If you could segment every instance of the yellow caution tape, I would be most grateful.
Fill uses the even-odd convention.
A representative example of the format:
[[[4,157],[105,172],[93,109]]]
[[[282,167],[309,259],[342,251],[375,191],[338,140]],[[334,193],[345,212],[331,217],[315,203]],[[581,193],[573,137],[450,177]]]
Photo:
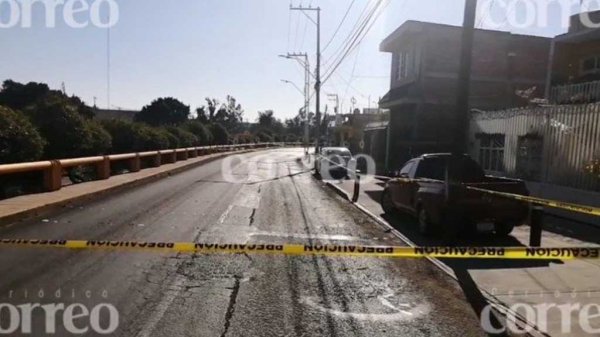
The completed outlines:
[[[600,259],[600,247],[572,247],[550,248],[506,247],[408,247],[317,244],[308,245],[304,244],[215,244],[184,242],[154,242],[82,240],[38,240],[16,239],[0,239],[0,248],[12,247],[33,248],[59,248],[89,250],[140,251],[190,253],[210,254],[221,253],[272,254],[303,256],[308,255],[362,257],[413,258],[435,257],[440,258],[517,259]]]
[[[503,192],[495,191],[472,187],[467,187],[467,189],[473,190],[493,195],[496,195],[517,200],[528,202],[538,205],[562,209],[585,214],[591,215],[600,216],[600,208],[589,206],[575,204],[563,202],[544,199],[540,198],[521,195]]]
[[[500,196],[506,198],[527,202],[538,205],[547,207],[556,208],[589,215],[600,216],[600,208],[591,206],[570,203],[546,199],[510,193],[490,190],[468,186],[465,185],[466,189],[477,191],[488,194]],[[417,179],[397,178],[393,179],[403,182],[432,181],[428,179]]]

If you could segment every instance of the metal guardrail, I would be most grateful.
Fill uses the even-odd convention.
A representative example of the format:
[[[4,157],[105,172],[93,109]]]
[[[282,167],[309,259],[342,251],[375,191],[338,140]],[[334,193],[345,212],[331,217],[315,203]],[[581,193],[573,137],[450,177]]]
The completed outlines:
[[[267,148],[275,146],[298,146],[302,143],[253,143],[249,144],[221,145],[174,149],[110,155],[78,158],[74,158],[0,165],[0,176],[4,175],[42,171],[44,176],[43,183],[44,190],[48,192],[56,191],[62,188],[62,179],[64,170],[70,168],[80,166],[95,166],[98,180],[111,178],[111,163],[116,162],[123,161],[127,162],[129,172],[139,172],[142,168],[141,162],[142,158],[151,158],[150,167],[158,167],[164,164],[187,160],[187,159],[209,154],[228,151],[258,148]]]

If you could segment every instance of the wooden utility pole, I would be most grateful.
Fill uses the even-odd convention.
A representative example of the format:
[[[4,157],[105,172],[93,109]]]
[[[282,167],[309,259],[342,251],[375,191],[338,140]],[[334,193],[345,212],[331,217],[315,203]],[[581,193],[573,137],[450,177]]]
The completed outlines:
[[[461,46],[460,64],[457,88],[456,115],[456,126],[454,132],[454,145],[453,152],[458,154],[467,153],[468,133],[470,114],[470,88],[471,76],[472,58],[474,39],[475,24],[477,8],[477,0],[465,0],[464,22],[462,31]]]

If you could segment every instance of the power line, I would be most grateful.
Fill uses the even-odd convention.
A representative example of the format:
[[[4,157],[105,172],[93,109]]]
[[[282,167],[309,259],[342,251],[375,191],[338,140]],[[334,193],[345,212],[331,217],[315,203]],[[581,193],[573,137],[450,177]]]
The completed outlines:
[[[380,0],[376,5],[374,9],[369,16],[352,42],[348,46],[345,53],[341,56],[335,65],[330,68],[323,82],[327,81],[348,55],[361,43],[364,38],[368,33],[383,11],[381,11],[375,15],[375,14],[384,2],[384,0]],[[388,0],[382,8],[382,9],[389,4],[389,0]],[[370,19],[375,18],[372,20]]]
[[[325,51],[334,39],[337,34],[345,21],[356,0],[352,0],[343,17],[332,36],[326,44],[323,49],[323,51]]]
[[[349,53],[350,48],[355,45],[356,42],[362,34],[364,30],[381,4],[383,0],[379,0],[363,20],[358,24],[357,29],[354,30],[350,36],[350,38],[346,40],[345,44],[341,46],[340,53],[336,56],[328,61],[333,61],[329,64],[335,64],[339,60],[345,58]],[[334,67],[332,66],[329,68],[331,69]]]
[[[368,17],[367,9],[368,10],[373,1],[369,1],[365,6],[362,11],[357,21],[346,37],[338,47],[332,54],[333,55],[322,64],[325,66],[329,64],[329,63],[333,61],[336,57],[344,48],[356,33],[366,17],[365,12]]]
[[[308,20],[305,19],[304,22],[304,30],[301,42],[300,49],[302,50],[304,49],[304,45],[307,31],[308,25],[309,24]]]
[[[483,28],[482,23],[486,20],[493,9],[494,8],[495,0],[491,0],[493,1],[490,1],[490,5],[487,12],[481,14],[483,15],[479,18],[478,24],[477,22],[476,28]]]

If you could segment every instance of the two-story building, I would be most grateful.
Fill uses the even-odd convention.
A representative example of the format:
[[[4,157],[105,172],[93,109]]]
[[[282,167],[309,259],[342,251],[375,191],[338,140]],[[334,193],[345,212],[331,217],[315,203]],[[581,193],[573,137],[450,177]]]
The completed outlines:
[[[456,119],[456,93],[459,70],[462,27],[414,21],[406,21],[380,44],[380,50],[392,54],[390,90],[380,101],[380,107],[390,110],[389,138],[387,151],[386,170],[395,169],[411,157],[424,153],[450,150]],[[472,108],[491,110],[526,105],[530,96],[541,97],[544,93],[551,41],[547,38],[512,34],[505,32],[478,29],[475,33],[471,82],[470,103]]]
[[[600,11],[576,14],[571,17],[569,29],[567,33],[558,36],[553,39],[550,55],[551,65],[547,78],[547,89],[546,96],[551,103],[559,104],[590,103],[600,101],[600,30],[598,26],[600,19]]]

